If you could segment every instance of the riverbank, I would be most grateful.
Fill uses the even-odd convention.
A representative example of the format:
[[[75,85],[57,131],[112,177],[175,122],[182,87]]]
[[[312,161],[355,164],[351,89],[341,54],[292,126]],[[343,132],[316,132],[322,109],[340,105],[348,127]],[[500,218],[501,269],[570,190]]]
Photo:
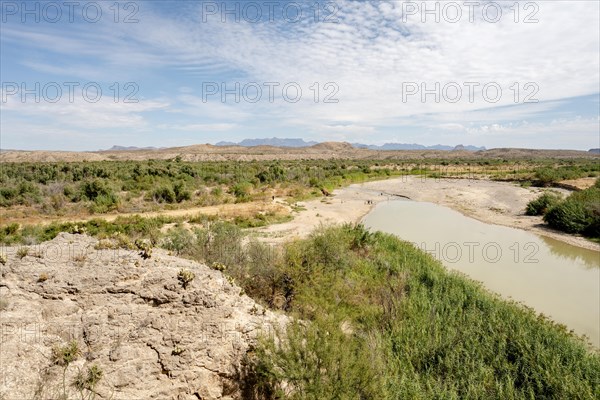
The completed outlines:
[[[299,212],[292,221],[257,229],[256,233],[268,242],[277,243],[296,237],[304,237],[312,231],[316,224],[359,222],[377,203],[403,198],[407,198],[416,201],[433,203],[451,208],[469,217],[474,218],[482,222],[521,229],[558,240],[571,245],[600,252],[600,245],[580,236],[576,236],[552,230],[544,225],[541,217],[527,216],[523,213],[527,203],[539,196],[543,189],[533,187],[525,188],[512,183],[469,179],[438,179],[406,176],[400,178],[357,184],[334,191],[331,197],[299,203],[305,210]],[[566,197],[570,191],[563,189],[555,189]]]

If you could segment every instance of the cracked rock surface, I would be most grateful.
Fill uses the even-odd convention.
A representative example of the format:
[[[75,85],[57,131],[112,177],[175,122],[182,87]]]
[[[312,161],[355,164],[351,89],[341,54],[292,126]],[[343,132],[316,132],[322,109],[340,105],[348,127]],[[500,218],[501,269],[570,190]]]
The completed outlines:
[[[240,292],[240,288],[230,283],[222,273],[196,262],[175,257],[160,249],[154,249],[151,259],[143,260],[135,250],[95,250],[97,240],[88,236],[62,233],[53,240],[28,248],[28,255],[22,257],[18,246],[1,249],[7,257],[6,265],[0,265],[3,274],[0,283],[0,399],[53,398],[62,393],[63,367],[52,363],[52,348],[76,340],[81,350],[80,357],[67,368],[65,376],[69,398],[80,397],[71,383],[78,372],[96,364],[102,371],[102,378],[95,388],[97,399],[222,399],[239,397],[238,374],[242,358],[255,342],[260,333],[267,334],[274,328],[285,325],[286,317],[267,310]],[[195,277],[185,290],[176,277],[181,268],[194,272]]]

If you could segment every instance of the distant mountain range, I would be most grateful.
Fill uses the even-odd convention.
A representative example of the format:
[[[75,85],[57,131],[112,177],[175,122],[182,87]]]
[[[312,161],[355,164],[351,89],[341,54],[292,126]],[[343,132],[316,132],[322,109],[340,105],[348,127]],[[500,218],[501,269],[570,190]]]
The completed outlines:
[[[595,154],[600,154],[600,148],[592,148],[594,149],[590,149],[589,152]]]
[[[437,145],[428,146],[417,144],[395,143],[388,143],[381,145],[370,145],[358,143],[350,143],[351,146],[358,149],[381,150],[427,150],[456,151],[460,150],[465,151],[479,151],[486,150],[486,148],[469,145],[461,145],[453,146],[437,144]],[[267,146],[297,148],[310,147],[319,144],[319,142],[313,141],[305,141],[300,138],[275,138],[253,139],[245,139],[240,142],[221,141],[215,144],[217,146],[239,146],[246,147]],[[125,151],[148,150],[160,150],[166,147],[143,147],[115,145],[108,149],[99,151]],[[598,149],[593,149],[589,152],[594,152],[599,151]]]
[[[480,147],[469,145],[459,145],[455,146],[443,145],[440,144],[436,145],[428,146],[417,144],[393,143],[387,143],[381,146],[375,145],[368,145],[357,143],[352,143],[353,147],[374,150],[437,150],[450,151],[454,150],[475,151],[486,150],[486,147]]]
[[[353,147],[362,149],[379,150],[443,150],[447,151],[458,150],[475,151],[486,150],[486,148],[469,145],[464,146],[462,145],[455,146],[441,145],[426,146],[418,144],[388,143],[380,146],[376,145],[370,145],[358,143],[352,143]],[[304,147],[310,147],[319,143],[312,141],[307,142],[302,139],[298,138],[283,139],[279,138],[267,138],[265,139],[245,139],[240,142],[229,142],[223,141],[216,143],[216,146],[240,146],[247,147],[264,146],[287,147],[299,148]]]
[[[283,139],[274,137],[273,138],[257,139],[245,139],[238,143],[232,142],[223,141],[216,143],[216,146],[239,146],[248,147],[263,146],[286,147],[295,147],[293,148],[309,147],[318,144],[318,142],[312,141],[306,142],[302,139],[296,138]]]
[[[157,150],[164,149],[164,147],[159,148],[150,146],[151,147],[143,147],[129,146],[125,146],[113,145],[112,147],[106,150],[99,150],[102,151],[124,151],[145,150]]]

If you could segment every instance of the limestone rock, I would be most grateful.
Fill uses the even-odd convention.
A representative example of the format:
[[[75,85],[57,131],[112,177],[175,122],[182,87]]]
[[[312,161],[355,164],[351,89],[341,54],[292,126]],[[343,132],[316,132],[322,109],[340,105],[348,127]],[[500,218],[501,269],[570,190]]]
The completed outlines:
[[[286,325],[286,316],[265,310],[228,281],[221,273],[199,263],[171,256],[159,249],[154,249],[151,258],[143,260],[135,250],[95,250],[96,239],[87,236],[62,233],[53,240],[30,248],[30,255],[21,258],[17,256],[18,247],[3,248],[8,260],[2,267],[1,294],[0,398],[34,398],[36,393],[43,398],[57,397],[62,391],[63,366],[51,365],[52,348],[76,339],[82,354],[66,371],[66,380],[71,399],[78,397],[75,388],[70,385],[78,371],[96,364],[104,374],[96,387],[97,399],[229,399],[238,397],[235,378],[242,358],[261,332],[268,333],[273,327]],[[178,282],[177,273],[182,267],[195,273],[195,278],[185,290]]]

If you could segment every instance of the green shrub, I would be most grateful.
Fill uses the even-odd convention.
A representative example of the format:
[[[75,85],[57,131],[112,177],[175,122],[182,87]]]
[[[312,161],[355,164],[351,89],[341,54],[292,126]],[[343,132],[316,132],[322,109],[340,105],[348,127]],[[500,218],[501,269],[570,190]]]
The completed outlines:
[[[119,199],[117,195],[113,193],[97,196],[94,200],[93,204],[90,208],[91,211],[95,213],[105,213],[109,211],[113,210],[117,208],[119,204]]]
[[[176,202],[177,198],[176,194],[171,187],[163,186],[156,189],[152,192],[152,196],[154,200],[159,203],[163,203],[163,202],[171,204]]]
[[[86,398],[84,394],[89,392],[90,394],[87,398],[91,399],[95,398],[91,394],[94,394],[96,386],[103,376],[103,372],[100,367],[94,364],[86,369],[85,372],[79,370],[72,383],[72,384],[80,394],[82,398]]]
[[[185,186],[183,182],[177,182],[173,187],[173,192],[175,195],[175,199],[177,203],[181,203],[183,201],[192,199],[191,198],[191,192],[185,188]]]
[[[192,246],[195,240],[194,234],[187,229],[183,227],[177,227],[168,231],[165,237],[164,236],[162,247],[168,250],[176,252],[178,255],[185,249],[187,249]]]
[[[139,251],[139,255],[145,260],[151,258],[152,252],[152,244],[149,240],[145,239],[139,239],[135,241],[135,245]]]
[[[551,227],[569,233],[583,234],[595,238],[600,237],[600,189],[595,186],[582,191],[572,193],[567,199],[551,208],[544,216],[544,221]]]
[[[110,197],[113,193],[112,189],[110,189],[103,181],[96,179],[95,180],[83,182],[80,186],[80,191],[82,196],[91,201],[93,201],[97,198],[101,196],[106,196]]]
[[[545,192],[538,197],[538,198],[531,201],[527,204],[525,214],[531,216],[538,216],[543,215],[551,208],[559,203],[561,199],[559,195],[549,192]]]
[[[241,182],[236,184],[231,188],[231,192],[236,198],[236,202],[244,202],[250,200],[250,194],[252,190],[253,186],[250,182]]]
[[[277,332],[277,341],[265,341],[258,349],[253,370],[257,374],[253,378],[261,384],[254,386],[254,398],[325,399],[386,399],[385,374],[377,368],[384,366],[384,361],[369,348],[370,337],[363,338],[343,333],[336,320],[324,320],[308,324],[293,322],[287,327],[285,333]]]
[[[544,168],[539,170],[535,172],[536,184],[539,186],[549,186],[554,183],[558,181],[560,178],[557,173],[555,169],[551,168]]]
[[[196,242],[190,250],[196,258],[209,264],[215,262],[219,262],[229,266],[239,265],[243,263],[244,259],[242,244],[242,240],[244,235],[240,228],[228,222],[219,221],[210,224],[209,228],[201,229],[196,229]]]
[[[22,247],[18,249],[16,255],[17,253],[17,257],[18,257],[21,259],[29,255],[29,248],[27,247]]]
[[[586,229],[589,224],[587,212],[583,204],[571,200],[567,200],[550,209],[544,216],[544,220],[550,227],[569,233],[581,233]]]

